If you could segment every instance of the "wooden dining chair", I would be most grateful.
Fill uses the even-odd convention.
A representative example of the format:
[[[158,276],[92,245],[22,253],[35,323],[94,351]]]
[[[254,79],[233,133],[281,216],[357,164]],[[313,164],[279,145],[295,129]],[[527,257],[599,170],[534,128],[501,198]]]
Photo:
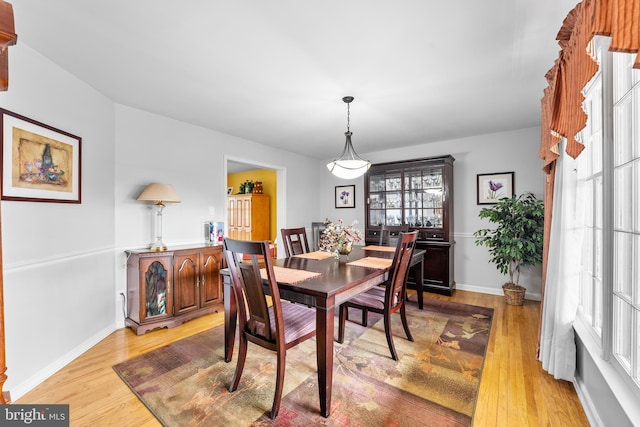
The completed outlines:
[[[354,308],[362,310],[362,326],[367,326],[368,311],[383,314],[385,333],[392,360],[398,360],[391,329],[391,314],[399,311],[405,333],[410,342],[414,340],[408,327],[405,308],[406,292],[406,284],[411,260],[416,243],[418,231],[400,233],[388,278],[383,287],[375,287],[363,293],[357,295],[340,305],[339,312],[339,333],[338,342],[343,344],[344,338],[345,325],[349,308]]]
[[[305,228],[303,227],[296,228],[280,229],[285,247],[286,258],[296,255],[310,252]]]
[[[276,419],[280,406],[285,374],[286,350],[316,335],[316,310],[301,304],[294,304],[281,300],[267,241],[241,241],[226,238],[223,242],[228,266],[238,307],[239,342],[239,351],[235,373],[229,391],[234,392],[239,384],[246,358],[248,341],[275,352],[277,357],[275,394],[270,414],[271,419]],[[270,306],[266,297],[261,274],[261,262],[263,263],[272,303]]]

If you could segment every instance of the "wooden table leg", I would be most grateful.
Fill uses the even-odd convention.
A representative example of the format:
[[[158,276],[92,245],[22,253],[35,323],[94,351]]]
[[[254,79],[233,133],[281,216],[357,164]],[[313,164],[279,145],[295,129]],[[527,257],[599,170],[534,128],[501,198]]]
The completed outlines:
[[[224,313],[225,323],[224,327],[225,345],[225,362],[230,362],[232,359],[233,349],[235,340],[235,336],[237,316],[237,304],[235,294],[230,283],[226,282],[229,278],[225,276],[224,278],[225,282],[223,285],[224,291]]]
[[[327,301],[324,308],[322,302],[318,302],[316,310],[316,327],[317,359],[320,411],[322,416],[329,417],[331,410],[333,361],[334,321],[334,305],[333,301]]]
[[[415,266],[416,270],[415,278],[416,282],[416,288],[418,300],[418,307],[421,311],[423,308],[423,295],[424,273],[424,269],[423,262],[424,264],[424,259]]]

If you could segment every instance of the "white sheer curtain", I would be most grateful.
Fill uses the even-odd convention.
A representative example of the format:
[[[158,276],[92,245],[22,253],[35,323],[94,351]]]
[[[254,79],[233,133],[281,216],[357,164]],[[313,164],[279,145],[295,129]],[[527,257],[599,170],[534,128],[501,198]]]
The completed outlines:
[[[579,284],[583,233],[582,220],[584,209],[583,198],[576,171],[577,162],[561,150],[562,155],[558,158],[555,177],[553,208],[546,279],[543,306],[539,358],[543,368],[557,379],[574,380],[576,357],[576,351],[573,326],[579,301]]]

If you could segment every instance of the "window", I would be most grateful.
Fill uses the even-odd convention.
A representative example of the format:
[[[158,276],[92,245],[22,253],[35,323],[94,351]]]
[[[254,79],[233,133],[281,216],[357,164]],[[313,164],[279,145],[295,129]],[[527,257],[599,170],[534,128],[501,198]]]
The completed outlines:
[[[602,350],[602,356],[610,362],[636,391],[640,393],[640,250],[640,71],[632,68],[635,55],[608,52],[605,39],[597,37],[595,44],[600,70],[584,90],[585,98],[584,107],[589,116],[587,126],[580,135],[586,149],[578,158],[578,181],[584,190],[585,234],[582,256],[579,311],[582,321],[590,326],[592,335]]]
[[[613,301],[612,354],[627,374],[640,386],[640,326],[640,273],[638,269],[638,260],[640,256],[640,117],[640,72],[632,69],[633,62],[631,54],[614,54],[613,59],[613,86],[614,90],[613,111],[614,132],[613,145],[613,231],[613,269],[612,291]]]
[[[585,146],[585,150],[578,158],[578,184],[581,188],[584,196],[584,241],[582,249],[582,265],[580,281],[580,307],[582,314],[587,322],[592,328],[597,340],[601,340],[603,318],[602,307],[603,277],[603,253],[602,249],[603,239],[603,162],[602,153],[603,143],[602,114],[602,73],[598,72],[584,90],[585,97],[584,108],[588,115],[587,125],[581,134],[582,142]]]

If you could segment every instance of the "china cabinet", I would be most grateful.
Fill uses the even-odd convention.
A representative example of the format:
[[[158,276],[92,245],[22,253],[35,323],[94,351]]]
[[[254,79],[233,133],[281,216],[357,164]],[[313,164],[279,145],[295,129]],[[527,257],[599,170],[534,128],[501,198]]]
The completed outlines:
[[[228,236],[233,239],[244,240],[270,240],[270,215],[269,196],[262,194],[243,194],[228,196],[227,206],[228,212]]]
[[[127,316],[124,322],[139,335],[149,330],[162,327],[174,327],[186,321],[205,314],[212,313],[222,308],[222,300],[220,270],[224,267],[222,245],[193,246],[172,248],[168,251],[160,252],[145,250],[127,250]]]
[[[366,202],[365,217],[365,239],[367,244],[379,244],[380,234],[385,229],[392,236],[404,230],[419,230],[417,247],[425,250],[423,290],[449,295],[455,290],[454,274],[453,205],[453,169],[454,157],[446,156],[376,164],[372,165],[365,176],[365,198]]]

